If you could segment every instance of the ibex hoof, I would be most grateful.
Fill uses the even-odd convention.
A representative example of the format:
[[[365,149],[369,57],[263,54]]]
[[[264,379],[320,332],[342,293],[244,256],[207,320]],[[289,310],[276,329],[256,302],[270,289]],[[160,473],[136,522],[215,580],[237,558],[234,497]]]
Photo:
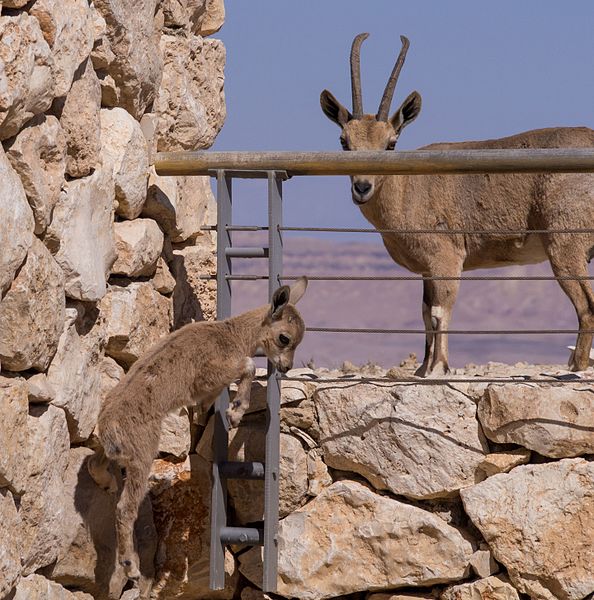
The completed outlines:
[[[230,427],[233,428],[238,427],[241,421],[243,415],[244,414],[231,408],[228,408],[226,412],[226,416]]]
[[[121,561],[122,567],[123,565],[125,575],[131,580],[136,581],[140,580],[140,572],[134,560],[125,559]]]

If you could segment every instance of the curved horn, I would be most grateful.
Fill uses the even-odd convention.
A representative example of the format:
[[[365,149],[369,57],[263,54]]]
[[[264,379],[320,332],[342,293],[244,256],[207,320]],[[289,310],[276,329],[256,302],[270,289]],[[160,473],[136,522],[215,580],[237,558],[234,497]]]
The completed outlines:
[[[354,38],[351,49],[350,62],[351,72],[352,98],[353,118],[360,118],[363,114],[360,68],[360,49],[362,42],[370,35],[367,33],[361,33]]]
[[[377,113],[377,120],[382,121],[387,121],[389,111],[397,81],[405,59],[410,43],[408,39],[404,36],[400,36],[402,47],[387,84]]]

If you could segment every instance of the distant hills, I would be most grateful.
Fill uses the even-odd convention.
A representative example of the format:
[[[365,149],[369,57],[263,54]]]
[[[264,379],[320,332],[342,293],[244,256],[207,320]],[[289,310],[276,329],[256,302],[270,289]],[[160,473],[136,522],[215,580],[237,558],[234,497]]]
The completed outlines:
[[[421,281],[312,281],[300,308],[308,326],[422,329],[421,309],[422,285]],[[461,286],[451,328],[459,329],[577,329],[577,320],[572,306],[556,281],[492,281],[474,282],[464,281]],[[284,275],[376,276],[411,275],[391,260],[380,243],[345,242],[302,237],[285,239]],[[386,367],[396,365],[414,351],[421,360],[424,349],[424,335],[346,334],[309,332],[298,350],[296,367],[313,360],[316,366],[338,366],[346,359],[358,365],[370,361]],[[513,364],[519,361],[546,364],[565,364],[568,357],[566,346],[575,342],[575,335],[526,335],[450,335],[450,361],[452,366],[461,367],[468,363],[481,364],[491,360]],[[234,283],[234,312],[239,312],[266,301],[267,281],[240,281]],[[551,275],[549,263],[470,272],[479,275]],[[235,262],[236,273],[266,273],[266,261],[256,259]],[[242,235],[241,245],[258,244],[258,234]]]

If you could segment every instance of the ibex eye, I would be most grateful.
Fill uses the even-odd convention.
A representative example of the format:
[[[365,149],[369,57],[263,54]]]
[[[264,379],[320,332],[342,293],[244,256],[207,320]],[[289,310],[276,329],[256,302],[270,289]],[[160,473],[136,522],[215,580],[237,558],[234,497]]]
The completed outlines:
[[[340,142],[343,149],[348,151],[349,150],[349,146],[345,138],[340,138]]]
[[[395,149],[396,141],[394,140],[389,142],[388,143],[386,149],[387,150],[391,151]]]
[[[290,343],[290,338],[283,334],[280,334],[278,339],[281,346],[288,346]]]

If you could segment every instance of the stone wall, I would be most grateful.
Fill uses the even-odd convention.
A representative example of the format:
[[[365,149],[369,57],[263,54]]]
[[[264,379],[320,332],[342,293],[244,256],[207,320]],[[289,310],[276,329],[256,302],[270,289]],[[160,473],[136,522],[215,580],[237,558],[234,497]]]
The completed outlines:
[[[517,383],[458,383],[441,386],[361,382],[361,377],[412,376],[412,364],[387,372],[375,367],[337,371],[298,369],[288,374],[301,380],[282,384],[279,561],[279,595],[273,598],[375,600],[405,600],[434,598],[444,600],[580,600],[594,596],[594,400],[592,384],[568,383],[534,385],[520,382],[525,375],[537,376],[545,372],[567,378],[565,371],[543,367],[492,365],[457,372],[462,377],[517,378]],[[261,600],[269,598],[259,590],[262,571],[260,548],[232,548],[227,557],[227,589],[215,594],[206,591],[208,568],[208,512],[212,417],[193,452],[181,464],[157,459],[152,473],[152,495],[158,535],[155,588],[167,598],[235,598]],[[263,378],[253,386],[251,407],[242,424],[230,434],[230,460],[260,460],[264,459],[265,383]],[[230,481],[229,504],[234,524],[257,524],[263,515],[263,482]]]
[[[208,148],[225,121],[224,78],[225,48],[219,40],[208,38],[220,28],[224,19],[223,0],[0,0],[0,412],[0,597],[23,600],[120,597],[126,581],[114,564],[113,501],[89,481],[83,463],[92,452],[94,427],[103,396],[146,349],[176,326],[214,316],[214,288],[197,277],[214,269],[212,235],[200,228],[214,221],[214,203],[208,179],[160,178],[151,167],[156,151]],[[163,455],[184,457],[190,447],[190,421],[186,410],[166,422],[162,445]],[[146,575],[142,585],[150,584],[157,540],[151,504],[147,499],[136,528]]]

